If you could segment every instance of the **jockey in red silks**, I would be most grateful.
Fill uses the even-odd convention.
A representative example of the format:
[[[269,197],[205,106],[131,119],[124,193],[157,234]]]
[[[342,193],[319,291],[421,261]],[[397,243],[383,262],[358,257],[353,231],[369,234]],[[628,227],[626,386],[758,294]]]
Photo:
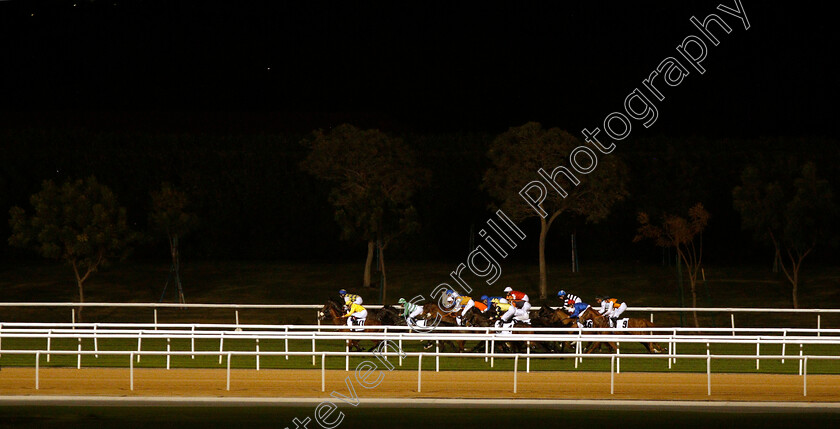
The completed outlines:
[[[509,322],[511,318],[515,317],[519,320],[528,322],[529,316],[528,312],[531,307],[528,295],[522,292],[513,290],[511,287],[506,287],[503,291],[507,293],[506,299],[512,304],[509,310],[501,317],[504,322]]]

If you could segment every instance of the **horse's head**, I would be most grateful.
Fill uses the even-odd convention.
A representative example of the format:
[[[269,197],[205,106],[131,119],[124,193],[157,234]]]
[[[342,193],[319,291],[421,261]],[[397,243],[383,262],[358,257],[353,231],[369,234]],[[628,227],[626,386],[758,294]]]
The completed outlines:
[[[339,308],[339,304],[334,301],[335,300],[329,299],[318,313],[318,320],[322,321],[336,318],[340,312]]]

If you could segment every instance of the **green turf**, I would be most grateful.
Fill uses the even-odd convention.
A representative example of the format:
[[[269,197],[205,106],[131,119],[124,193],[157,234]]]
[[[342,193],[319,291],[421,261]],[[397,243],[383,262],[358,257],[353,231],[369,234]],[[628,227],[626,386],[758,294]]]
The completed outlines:
[[[795,374],[799,372],[799,360],[786,358],[784,365],[779,360],[762,359],[756,371],[754,359],[714,359],[711,365],[713,372],[741,373],[784,373]],[[621,371],[643,371],[706,372],[706,359],[679,358],[669,369],[667,359],[662,358],[640,359],[624,359],[619,362]],[[539,354],[535,352],[530,364],[531,371],[558,371],[569,370],[608,371],[611,363],[608,358],[586,357],[576,368],[572,358],[538,358]],[[513,367],[513,359],[500,357],[494,360],[493,368],[484,358],[454,358],[440,357],[441,370],[489,370],[510,371]],[[260,368],[297,369],[321,368],[320,355],[313,366],[311,356],[260,356]],[[227,368],[226,356],[220,364],[218,355],[210,356],[171,356],[170,368]],[[129,357],[103,354],[98,357],[90,355],[82,356],[82,367],[129,367]],[[711,354],[755,355],[755,345],[712,344],[710,350]],[[47,341],[28,339],[5,339],[2,344],[5,349],[44,350]],[[808,373],[840,374],[840,363],[836,361],[811,359],[808,363]],[[76,367],[77,355],[50,355],[50,362],[42,353],[39,364],[43,367]],[[137,340],[110,339],[98,341],[98,350],[137,350]],[[0,366],[34,366],[34,356],[3,354],[0,358]],[[803,352],[809,355],[840,356],[840,346],[804,345]],[[224,351],[255,351],[255,340],[235,340],[225,339]],[[135,368],[163,368],[166,364],[165,356],[142,356],[140,362],[135,362]],[[678,352],[682,355],[695,354],[706,355],[706,344],[678,344]],[[232,368],[256,368],[256,358],[249,356],[234,356],[231,361]],[[318,341],[316,347],[317,351],[344,351],[343,340],[328,341]],[[77,350],[78,341],[74,339],[60,339],[52,341],[51,350]],[[143,351],[166,351],[166,340],[147,339],[142,342]],[[196,350],[219,352],[219,340],[200,339],[195,342]],[[260,351],[284,351],[284,342],[280,340],[261,340]],[[291,351],[311,351],[311,340],[289,340]],[[345,369],[345,358],[338,356],[327,357],[325,366],[329,369]],[[621,353],[641,354],[646,351],[639,343],[622,343]],[[189,339],[175,339],[169,345],[171,350],[190,351]],[[763,356],[781,355],[781,345],[763,345],[760,350]],[[403,348],[407,353],[424,351],[418,341],[404,341]],[[418,358],[409,356],[398,369],[416,371]],[[428,355],[423,358],[424,369],[434,370],[435,356]],[[350,357],[351,368],[373,356]],[[82,350],[94,350],[92,339],[83,339]],[[789,356],[798,355],[799,347],[789,345],[785,353]],[[521,359],[519,365],[520,370],[526,369],[526,361]]]
[[[377,302],[378,290],[353,288],[359,281],[362,263],[354,264],[250,262],[184,262],[181,276],[189,303],[236,303],[311,304],[323,302],[341,287],[361,293],[368,304]],[[581,273],[569,273],[567,269],[549,265],[550,291],[562,288],[588,299],[605,292],[623,298],[632,306],[680,306],[674,267],[592,263],[584,265]],[[705,267],[707,281],[699,291],[698,305],[721,307],[789,307],[790,294],[783,279],[763,267]],[[168,264],[122,263],[94,275],[85,286],[88,301],[113,302],[157,302],[168,272]],[[77,292],[69,270],[65,265],[45,263],[0,264],[0,284],[6,301],[75,301]],[[394,303],[399,296],[428,295],[440,281],[446,281],[456,263],[420,262],[392,262],[389,266],[389,283],[386,302]],[[807,267],[800,288],[800,306],[806,308],[840,308],[840,268]],[[476,288],[473,295],[498,294],[505,285],[530,293],[536,304],[557,302],[537,300],[538,273],[534,265],[505,263],[503,278],[491,288],[476,279],[465,278]],[[736,314],[736,327],[816,328],[816,315],[770,314]],[[315,324],[315,310],[239,310],[240,323]],[[159,323],[234,323],[234,310],[159,309]],[[82,314],[85,322],[154,322],[151,309],[86,308]],[[3,308],[2,321],[70,322],[70,308]],[[312,357],[265,357],[260,358],[262,368],[312,368]],[[622,371],[669,371],[666,359],[625,360],[621,360]],[[441,369],[490,370],[484,359],[440,358]],[[220,365],[217,356],[192,358],[171,357],[171,367],[227,367],[224,360]],[[713,371],[755,372],[755,360],[713,360]],[[128,357],[83,356],[82,366],[127,367]],[[531,370],[574,370],[572,359],[531,360]],[[692,325],[690,314],[656,313],[655,322],[661,326]],[[762,360],[760,371],[798,373],[799,362],[789,359],[784,363]],[[701,327],[729,327],[729,313],[700,314]],[[2,348],[45,349],[47,340],[20,340],[4,338]],[[98,343],[102,350],[136,350],[136,340],[103,340]],[[678,359],[671,371],[705,371],[705,360]],[[711,353],[755,354],[755,346],[714,345]],[[34,356],[1,355],[1,366],[34,365]],[[824,361],[809,361],[809,372],[838,373],[840,364]],[[49,363],[42,355],[40,365],[76,366],[76,356],[52,356]],[[255,350],[254,340],[225,340],[225,350]],[[137,367],[163,367],[167,359],[161,356],[143,356]],[[609,360],[585,359],[579,369],[608,370]],[[805,353],[840,355],[840,347],[805,346]],[[822,328],[840,328],[840,314],[821,316]],[[283,351],[283,340],[260,341],[261,351]],[[231,365],[236,368],[254,368],[254,357],[235,357]],[[142,350],[166,350],[166,341],[145,339]],[[52,349],[76,350],[77,340],[54,340]],[[318,342],[318,350],[342,351],[344,342]],[[218,340],[198,340],[196,349],[218,351]],[[704,345],[678,345],[681,354],[706,352]],[[290,341],[292,350],[311,351],[311,341]],[[621,353],[644,353],[639,344],[623,343]],[[344,357],[327,358],[327,368],[344,368]],[[173,340],[172,350],[189,350],[189,340]],[[497,359],[493,369],[509,370],[513,361]],[[762,354],[779,354],[781,346],[762,346]],[[421,351],[419,343],[405,342],[405,351]],[[405,360],[403,369],[416,369],[416,358]],[[82,341],[83,350],[93,350],[92,339]],[[423,367],[434,368],[434,360],[426,356]],[[787,355],[798,354],[798,346],[789,346]],[[649,317],[649,315],[629,312],[630,316]],[[365,358],[351,358],[353,366]]]

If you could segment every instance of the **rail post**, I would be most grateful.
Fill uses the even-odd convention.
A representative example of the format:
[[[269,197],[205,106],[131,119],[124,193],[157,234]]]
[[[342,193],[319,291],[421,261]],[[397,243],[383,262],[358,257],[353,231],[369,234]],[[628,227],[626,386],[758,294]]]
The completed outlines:
[[[436,357],[435,362],[435,372],[439,372],[439,362],[440,358],[439,353],[440,353],[439,342],[440,341],[436,340],[435,353]]]
[[[517,353],[514,358],[514,379],[513,394],[517,393],[517,384],[518,364],[519,354]]]
[[[399,338],[398,342],[399,350],[401,351],[404,349],[402,348],[403,344],[402,339],[403,335],[402,333],[399,333]],[[399,353],[399,365],[402,366],[403,358],[403,353]]]
[[[130,390],[133,391],[134,389],[134,352],[130,352],[130,360],[129,364],[130,368]]]
[[[314,366],[316,363],[315,355],[314,354],[316,350],[316,342],[314,334],[312,337],[312,353],[313,351],[312,365]]]
[[[806,356],[804,357],[803,370],[803,396],[807,396],[807,367],[808,357]]]
[[[227,379],[226,390],[230,391],[230,387],[231,367],[231,358],[232,356],[230,352],[228,352],[227,357]]]
[[[289,341],[288,337],[289,331],[289,327],[285,325],[285,340],[284,338],[285,352],[286,352],[285,357],[286,360],[289,360],[289,354],[288,356],[289,346]],[[320,326],[320,322],[319,320],[319,324]]]
[[[386,325],[383,329],[383,349],[386,353],[383,354],[383,356],[386,361],[388,360],[387,351],[388,340],[386,339],[387,337],[387,333],[388,329]]]
[[[673,349],[672,355],[672,359],[673,363],[676,363],[677,345],[676,341],[673,341],[671,345],[672,351]],[[675,329],[673,332],[672,340],[677,335],[677,331]],[[670,365],[669,368],[670,370]]]
[[[139,331],[138,333],[137,346],[137,352],[138,352],[137,357],[137,361],[139,364],[140,360],[140,353],[139,353],[141,350],[141,341],[142,331]]]
[[[821,324],[821,315],[819,312],[817,315],[817,334],[818,338],[820,336]]]
[[[736,336],[735,327],[734,313],[730,313],[731,318],[732,336]]]
[[[259,345],[259,338],[257,338],[256,341],[256,370],[259,371],[260,369],[260,364]]]
[[[610,395],[614,394],[614,385],[615,371],[614,373],[615,365],[615,355],[611,356],[610,379]]]
[[[50,358],[51,340],[52,330],[48,330],[47,339],[47,345],[46,350],[47,354],[46,361],[50,363]]]
[[[490,341],[489,340],[485,340],[485,362],[488,362],[489,357],[488,359],[487,353],[489,353],[490,343]],[[489,328],[487,329],[486,330],[486,335],[489,336],[490,332]]]
[[[760,352],[760,337],[757,337],[756,348],[756,370],[759,370],[759,366],[760,358],[759,360]]]
[[[39,388],[39,367],[40,357],[40,353],[39,351],[35,353],[35,361],[36,359],[35,366],[35,389],[38,390]]]
[[[349,365],[350,367],[349,360],[350,359],[349,352],[349,344],[347,343],[345,343],[345,371],[349,371]]]
[[[784,330],[783,333],[782,354],[781,352],[782,356],[786,356],[785,355],[786,345],[786,338],[787,330]],[[785,361],[784,357],[781,360],[781,364],[784,364]]]
[[[495,343],[495,332],[493,336],[491,339],[490,358],[490,365],[492,369],[494,367],[494,363]]]
[[[191,352],[194,353],[195,351],[195,339],[194,335],[195,331],[195,325],[191,325]],[[191,359],[195,359],[195,354],[191,354]]]
[[[80,353],[77,356],[77,369],[81,369],[81,353]],[[82,348],[82,344],[81,337],[79,337],[78,340],[78,345],[77,349],[79,353],[80,351],[81,352]]]
[[[419,354],[418,355],[418,365],[417,392],[420,393],[421,391],[421,382],[422,362],[422,353],[421,353]]]
[[[98,358],[98,338],[96,334],[98,323],[96,325],[95,323],[93,327],[94,335],[94,344],[95,358]]]
[[[322,352],[321,358],[322,356],[321,363],[322,361],[321,376],[321,391],[324,392],[325,390],[325,360],[326,354]]]
[[[223,354],[223,348],[224,332],[221,332],[220,334],[220,338],[219,357],[219,364],[222,364]]]
[[[707,396],[711,396],[711,376],[710,367],[711,359],[710,355],[707,355],[707,384]]]
[[[527,355],[526,360],[526,373],[530,373],[530,349],[531,349],[530,345],[530,341],[527,341],[526,343],[527,347],[526,352]]]
[[[616,342],[616,355],[615,353],[616,361],[616,373],[620,373],[620,356],[619,358],[620,352],[620,342]]]
[[[170,356],[171,348],[171,340],[168,336],[167,339],[167,346],[166,365],[166,370],[170,370],[170,366],[171,354]]]
[[[157,330],[158,319],[158,315],[157,308],[155,308],[153,309],[154,315],[154,330]]]
[[[799,345],[800,348],[799,353],[800,358],[799,361],[799,375],[802,375],[803,373],[803,360],[801,359],[803,355],[803,345],[801,342]]]

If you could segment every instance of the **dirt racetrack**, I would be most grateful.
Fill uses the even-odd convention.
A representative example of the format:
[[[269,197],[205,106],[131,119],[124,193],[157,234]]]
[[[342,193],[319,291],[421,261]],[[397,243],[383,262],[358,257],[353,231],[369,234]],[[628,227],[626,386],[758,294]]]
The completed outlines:
[[[513,393],[513,373],[473,371],[423,371],[421,393],[417,392],[417,371],[385,371],[382,384],[366,390],[355,379],[353,373],[337,370],[326,370],[325,392],[321,392],[321,370],[231,370],[230,391],[226,390],[226,371],[218,369],[134,369],[134,391],[130,390],[129,370],[106,368],[41,368],[39,375],[39,390],[35,389],[35,368],[7,368],[0,370],[0,395],[76,395],[214,397],[328,397],[333,390],[349,396],[345,378],[349,376],[359,398],[471,398],[603,399],[738,401],[787,401],[840,402],[840,375],[807,375],[807,396],[803,396],[803,377],[796,375],[740,374],[711,374],[711,396],[707,395],[707,374],[669,373],[623,373],[615,375],[615,393],[610,395],[610,374],[594,372],[520,372],[517,376],[517,394]]]

